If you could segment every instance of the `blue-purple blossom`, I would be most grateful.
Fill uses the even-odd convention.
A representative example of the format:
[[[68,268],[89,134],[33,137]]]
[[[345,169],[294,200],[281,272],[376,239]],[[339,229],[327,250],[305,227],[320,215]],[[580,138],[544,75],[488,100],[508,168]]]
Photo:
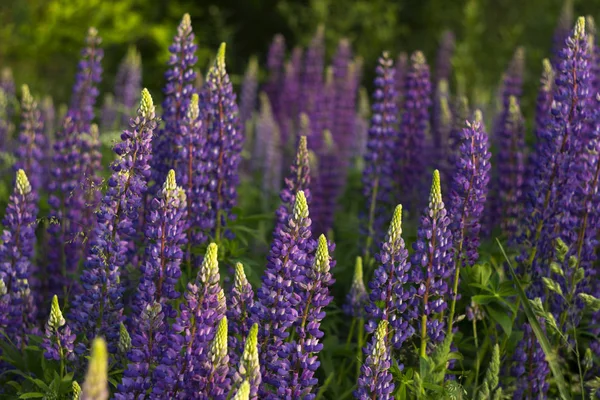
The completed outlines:
[[[405,93],[405,83],[406,77],[408,70],[408,57],[405,52],[401,52],[397,57],[396,61],[395,70],[395,87],[397,94],[397,104],[398,110],[402,110]]]
[[[325,62],[324,27],[319,25],[312,39],[310,44],[305,53],[303,70],[301,78],[301,91],[299,111],[304,112],[311,116],[317,106],[317,98],[323,86],[323,73]]]
[[[240,263],[235,264],[235,271],[234,282],[229,297],[229,307],[227,312],[227,316],[229,323],[229,347],[231,350],[229,357],[232,365],[236,365],[240,355],[244,350],[244,341],[248,335],[250,330],[250,326],[249,322],[250,312],[254,304],[254,292],[251,285],[248,281],[244,272],[244,266]]]
[[[243,385],[245,381],[249,385],[248,398],[254,400],[258,399],[258,392],[261,382],[261,372],[259,363],[258,342],[258,324],[254,323],[250,329],[245,341],[242,355],[239,363],[239,367],[234,373],[234,383]]]
[[[113,172],[108,181],[108,189],[102,199],[99,210],[96,214],[97,220],[95,238],[92,244],[80,278],[83,292],[75,298],[71,312],[75,327],[89,340],[100,334],[106,337],[111,353],[116,349],[119,333],[119,324],[123,317],[122,285],[120,281],[121,269],[126,265],[130,242],[136,238],[136,224],[140,217],[140,212],[150,176],[151,143],[152,134],[156,126],[155,109],[149,92],[144,89],[137,115],[131,122],[131,130],[125,130],[121,136],[121,141],[115,145],[114,150],[118,157],[111,166]]]
[[[54,294],[52,301],[50,314],[45,327],[45,337],[41,347],[44,349],[44,357],[49,360],[54,360],[63,363],[67,360],[72,360],[74,356],[73,352],[76,335],[72,333],[69,325],[67,325],[59,306],[58,297]]]
[[[283,85],[284,73],[283,66],[284,68],[285,54],[286,50],[285,39],[281,34],[274,35],[274,37],[269,49],[267,58],[268,80],[263,90],[267,95],[274,111],[274,115],[279,116],[280,98]]]
[[[355,318],[364,318],[365,314],[365,309],[368,299],[368,295],[365,286],[363,276],[363,266],[362,259],[359,255],[356,260],[351,287],[346,297],[346,301],[343,306],[343,309],[346,314]]]
[[[290,59],[285,65],[285,75],[283,83],[283,88],[280,97],[281,108],[280,113],[280,119],[279,123],[281,132],[281,142],[283,147],[287,149],[290,142],[294,135],[298,135],[301,121],[299,120],[300,108],[299,109],[301,84],[302,60],[303,53],[300,47],[294,48]]]
[[[230,387],[230,380],[228,377],[229,359],[228,352],[228,328],[227,317],[223,316],[219,322],[208,352],[208,356],[205,360],[203,380],[205,380],[204,385],[201,389],[199,398],[207,400],[225,400],[228,395]]]
[[[246,134],[247,125],[252,118],[256,105],[257,100],[258,78],[258,61],[255,57],[251,58],[246,70],[242,84],[240,99],[240,123]]]
[[[438,49],[435,68],[435,79],[438,83],[443,80],[449,81],[451,79],[452,67],[452,59],[455,48],[455,37],[453,31],[447,30],[443,32]]]
[[[130,46],[126,55],[120,64],[115,79],[115,97],[116,105],[121,116],[121,123],[125,126],[129,121],[129,115],[131,115],[139,101],[139,95],[141,91],[142,77],[141,55],[134,46]]]
[[[366,357],[365,361],[360,370],[360,375],[358,379],[357,388],[354,392],[354,398],[361,400],[389,400],[393,399],[394,384],[392,375],[390,370],[391,366],[391,362],[390,349],[387,342],[388,332],[388,321],[382,319],[378,324],[377,328],[370,342],[364,350]]]
[[[511,371],[511,375],[515,378],[516,388],[512,398],[519,400],[542,400],[547,398],[547,393],[550,385],[547,381],[550,371],[545,355],[530,325],[526,323],[522,326],[524,336],[515,350],[513,357],[514,364]]]
[[[256,119],[255,130],[255,138],[254,149],[252,157],[254,172],[258,174],[262,179],[262,188],[264,193],[278,193],[281,183],[282,159],[281,136],[279,127],[272,111],[268,96],[264,92],[259,95],[260,103],[260,112]]]

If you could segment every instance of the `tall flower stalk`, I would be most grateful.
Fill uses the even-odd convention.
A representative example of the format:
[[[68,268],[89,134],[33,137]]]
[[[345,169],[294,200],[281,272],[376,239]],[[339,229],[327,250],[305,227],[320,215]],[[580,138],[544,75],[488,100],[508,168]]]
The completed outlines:
[[[27,175],[31,177],[30,182],[34,193],[39,196],[39,192],[42,188],[42,180],[44,176],[42,165],[46,160],[44,158],[44,149],[46,145],[46,139],[44,133],[44,122],[37,103],[32,96],[27,85],[22,85],[21,115],[21,125],[18,139],[19,143],[16,153],[16,161],[14,166],[15,170],[23,169]]]
[[[381,320],[378,324],[377,328],[368,346],[364,350],[366,357],[365,363],[361,367],[357,390],[353,393],[355,398],[361,400],[390,400],[394,397],[392,395],[395,386],[391,372],[391,362],[390,349],[387,340],[389,323],[385,320]]]

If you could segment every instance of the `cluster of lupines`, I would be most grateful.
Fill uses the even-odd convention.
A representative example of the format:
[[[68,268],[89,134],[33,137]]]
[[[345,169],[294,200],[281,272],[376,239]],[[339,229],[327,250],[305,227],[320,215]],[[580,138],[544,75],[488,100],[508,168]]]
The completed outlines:
[[[241,263],[235,263],[232,287],[221,287],[220,264],[233,267],[236,258],[229,258],[228,225],[237,200],[238,170],[244,138],[241,124],[251,119],[256,95],[256,65],[247,72],[241,113],[224,65],[224,45],[202,86],[194,86],[195,45],[189,16],[184,17],[173,45],[164,106],[165,127],[153,138],[157,123],[151,96],[144,89],[139,109],[114,149],[117,157],[97,211],[95,198],[101,192],[76,181],[89,182],[99,170],[98,131],[92,123],[100,71],[97,33],[92,29],[78,74],[73,100],[54,147],[50,205],[57,222],[51,226],[49,281],[42,289],[54,295],[43,334],[36,323],[35,280],[40,273],[33,263],[37,204],[45,184],[39,167],[43,162],[43,117],[28,91],[24,89],[16,184],[6,212],[0,255],[0,330],[24,352],[36,352],[28,337],[41,335],[41,353],[65,381],[76,375],[90,348],[89,370],[82,388],[73,380],[73,398],[104,400],[109,397],[109,359],[117,371],[110,379],[117,399],[316,399],[334,380],[343,381],[348,368],[342,366],[339,380],[331,374],[320,389],[317,370],[326,330],[321,324],[331,303],[333,245],[313,234],[331,230],[335,203],[346,178],[355,141],[360,140],[355,103],[360,77],[360,61],[352,62],[349,42],[342,41],[324,81],[324,31],[319,29],[302,63],[302,51],[296,48],[286,66],[283,37],[276,38],[269,63],[271,72],[258,122],[254,156],[265,150],[264,180],[273,182],[268,191],[278,190],[287,141],[298,143],[295,162],[283,183],[267,265],[256,297]],[[478,277],[479,239],[491,168],[489,146],[481,111],[470,118],[466,98],[451,102],[448,84],[453,37],[446,33],[436,64],[436,93],[430,93],[429,68],[419,51],[408,61],[401,54],[395,69],[386,52],[379,60],[363,175],[367,240],[355,249],[366,257],[358,257],[343,311],[361,324],[356,348],[365,351],[357,360],[355,395],[357,399],[394,399],[399,382],[422,398],[438,387],[454,396],[469,379],[459,375],[452,383],[447,371],[457,366],[447,355],[465,345],[453,335],[461,320],[459,281],[462,272]],[[473,326],[477,355],[473,393],[476,398],[500,398],[503,390],[518,398],[545,398],[562,392],[560,374],[548,379],[556,353],[547,354],[540,328],[553,340],[570,344],[559,351],[568,362],[574,357],[580,372],[571,384],[583,393],[586,376],[593,374],[591,351],[581,367],[581,340],[597,351],[599,343],[590,338],[600,313],[596,276],[600,134],[597,45],[581,17],[556,58],[556,72],[545,62],[536,113],[534,153],[524,159],[524,121],[519,109],[522,80],[522,50],[518,50],[503,83],[500,111],[492,138],[498,146],[495,211],[505,233],[522,246],[516,259],[519,272],[529,274],[528,296],[544,298],[531,302],[541,320],[526,322],[511,308],[512,323],[522,324],[524,338],[513,350],[508,337],[502,344],[494,319],[491,340],[514,352],[507,355],[515,385],[498,387],[501,361],[496,343],[485,381],[478,387],[480,354],[476,330],[489,307],[485,296],[474,296],[465,313]],[[446,183],[435,169],[428,205],[424,210],[410,257],[402,236],[402,206],[396,207],[385,239],[382,228],[396,192],[416,208],[421,200],[421,178],[440,164]],[[195,246],[210,242],[191,282]],[[512,297],[512,281],[501,281],[499,274],[488,280]],[[94,228],[87,241],[77,237],[76,222]],[[139,85],[139,75],[132,74],[123,85]],[[72,279],[83,255],[85,259],[79,280]],[[58,304],[61,299],[68,307],[68,325]],[[261,134],[279,126],[283,137]],[[7,78],[0,95],[15,90]],[[448,186],[448,211],[442,196],[443,184]],[[421,369],[409,364],[417,351]],[[372,243],[380,244],[378,254],[370,258]],[[312,227],[309,203],[319,221]],[[481,284],[470,285],[471,290],[491,290]],[[159,154],[151,170],[152,148]],[[362,338],[364,320],[369,338]],[[582,312],[585,303],[595,313]],[[590,319],[592,329],[579,324]],[[430,163],[422,154],[435,155]],[[363,274],[371,281],[365,289]]]

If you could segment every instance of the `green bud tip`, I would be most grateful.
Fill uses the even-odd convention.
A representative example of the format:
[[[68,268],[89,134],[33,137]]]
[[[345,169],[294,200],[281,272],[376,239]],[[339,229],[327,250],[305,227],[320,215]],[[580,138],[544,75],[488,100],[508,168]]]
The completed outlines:
[[[442,203],[442,197],[440,179],[439,171],[436,169],[433,173],[431,192],[430,197],[430,201],[435,204],[439,204]]]
[[[226,310],[226,297],[223,289],[221,288],[220,288],[217,294],[217,299],[219,307]]]
[[[191,18],[189,13],[185,13],[182,18],[180,25],[180,28],[183,30],[187,30],[191,28]]]
[[[0,280],[0,296],[2,296],[6,295],[7,291],[7,288],[5,283],[3,279],[1,277]]]
[[[155,109],[151,95],[148,89],[144,88],[141,93],[140,110],[142,116],[146,117],[150,117],[155,111]]]
[[[224,41],[220,46],[217,53],[216,64],[217,69],[222,73],[224,73],[226,68],[225,61],[226,48],[226,44]]]
[[[308,132],[308,130],[310,126],[310,121],[309,116],[305,113],[301,113],[300,116],[300,123],[301,131],[305,136]]]
[[[325,273],[329,272],[330,264],[327,239],[326,239],[325,235],[321,234],[318,240],[318,244],[313,263],[313,269],[320,273]]]
[[[438,83],[438,93],[443,94],[447,94],[449,90],[449,88],[448,81],[445,79],[441,79]]]
[[[513,116],[517,116],[520,112],[520,109],[517,98],[514,96],[510,96],[509,99],[509,114]]]
[[[543,66],[543,74],[549,76],[553,74],[553,69],[550,61],[548,58],[544,58],[542,62]]]
[[[123,323],[120,323],[119,336],[118,348],[121,353],[126,353],[131,347],[131,338],[127,330],[127,329]]]
[[[257,352],[257,347],[258,328],[258,324],[254,323],[251,328],[246,339],[244,353],[248,353]]]
[[[482,123],[483,122],[483,118],[481,110],[477,109],[474,113],[474,121],[480,123]]]
[[[64,318],[59,305],[59,301],[57,295],[54,295],[52,299],[50,315],[48,322],[49,326],[56,330],[60,327],[64,326],[66,322]]]
[[[75,400],[80,400],[81,396],[81,388],[77,381],[72,381],[72,395],[73,393],[72,399]]]
[[[402,233],[402,205],[400,204],[395,208],[391,222],[388,230],[388,234],[390,238],[391,242],[396,242],[400,237]]]
[[[580,40],[581,39],[585,36],[585,28],[586,22],[585,17],[578,17],[574,29],[574,36],[576,40]]]
[[[172,168],[168,173],[167,178],[164,184],[163,189],[163,190],[168,191],[173,191],[177,189],[177,184],[175,174],[175,172]]]
[[[30,193],[32,189],[30,183],[26,174],[24,170],[20,168],[17,172],[16,181],[16,186],[17,192],[21,195],[25,195]]]
[[[326,128],[323,132],[323,141],[325,146],[328,151],[330,151],[334,150],[335,142],[332,134],[330,130]]]
[[[247,66],[247,71],[248,75],[252,76],[256,76],[258,74],[259,66],[258,59],[256,56],[252,56],[249,61],[248,68]]]
[[[334,79],[333,68],[330,66],[328,66],[325,71],[325,83],[326,85],[330,85],[333,84],[333,77]]]
[[[421,51],[417,51],[413,53],[411,57],[411,62],[413,65],[414,66],[421,66],[425,64],[426,63],[426,59],[424,55]]]
[[[272,116],[272,110],[270,101],[268,95],[264,92],[260,92],[259,97],[260,108],[261,114],[268,116]]]
[[[377,359],[382,358],[386,351],[386,340],[388,329],[388,320],[381,320],[378,325],[375,335],[376,335],[375,340],[375,347],[373,351],[374,354]]]
[[[200,268],[200,276],[203,282],[207,282],[218,273],[218,246],[214,243],[210,243],[208,247],[203,261]]]
[[[250,395],[250,385],[248,381],[244,380],[238,389],[238,390],[232,399],[233,400],[248,400]]]
[[[225,315],[219,322],[211,347],[211,360],[213,364],[220,364],[226,356],[227,354],[228,329],[227,318]]]
[[[356,259],[354,271],[353,282],[362,282],[363,280],[363,264],[361,256],[357,256]]]
[[[25,105],[29,105],[34,102],[30,92],[28,85],[24,84],[23,84],[21,88],[22,94],[22,103]]]
[[[592,39],[595,37],[596,33],[596,25],[593,16],[589,15],[587,15],[586,18],[586,25],[588,33],[588,35],[592,37]]]
[[[293,217],[295,220],[306,219],[309,215],[309,211],[307,201],[305,196],[304,191],[301,190],[297,192],[293,209]]]
[[[108,355],[107,346],[105,340],[101,338],[95,338],[92,344],[91,355],[89,362],[88,369],[82,389],[82,396],[87,399],[102,400],[108,399],[109,392],[108,389]]]
[[[298,154],[306,153],[307,151],[307,137],[303,135],[304,136],[300,136],[298,147]]]
[[[238,288],[240,290],[245,286],[249,283],[248,282],[244,271],[243,263],[237,262],[235,266],[234,287]]]
[[[92,38],[94,38],[98,36],[98,30],[94,27],[89,27],[88,32],[88,36]]]
[[[92,123],[90,126],[90,135],[93,140],[97,140],[99,137],[99,128],[97,124],[96,123]]]
[[[197,93],[193,93],[191,99],[187,113],[187,117],[190,121],[194,121],[198,119],[199,115],[199,96]]]

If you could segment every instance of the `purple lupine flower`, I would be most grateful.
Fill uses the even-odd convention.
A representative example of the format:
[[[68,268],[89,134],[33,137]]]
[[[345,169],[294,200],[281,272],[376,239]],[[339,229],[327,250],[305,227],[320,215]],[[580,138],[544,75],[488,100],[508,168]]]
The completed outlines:
[[[323,130],[323,141],[318,159],[318,173],[317,178],[313,182],[313,196],[314,222],[312,230],[315,234],[324,234],[329,232],[333,227],[335,212],[338,198],[342,192],[343,186],[342,177],[340,177],[340,172],[341,168],[339,155],[336,153],[337,145],[330,130]]]
[[[405,93],[405,83],[408,70],[408,57],[405,52],[401,52],[397,57],[396,61],[395,70],[395,87],[397,94],[397,104],[398,110],[403,110]]]
[[[245,133],[246,129],[246,125],[251,119],[256,106],[257,99],[258,79],[258,60],[254,57],[252,57],[247,67],[242,84],[240,99],[240,123]]]
[[[34,195],[39,196],[39,192],[42,188],[42,179],[44,175],[42,167],[44,160],[43,150],[46,146],[46,142],[44,134],[44,127],[41,112],[39,111],[37,103],[32,96],[27,85],[23,85],[22,90],[21,113],[21,124],[19,136],[19,145],[16,151],[16,161],[14,166],[15,170],[23,169],[27,175],[32,177],[30,181]]]
[[[255,132],[255,143],[253,155],[253,159],[255,163],[254,169],[262,178],[262,188],[264,193],[277,193],[281,187],[282,158],[281,149],[281,137],[279,127],[272,111],[268,96],[264,92],[259,95],[261,108],[256,121]]]
[[[280,33],[274,36],[269,49],[267,58],[268,80],[265,86],[264,91],[267,95],[271,104],[272,104],[275,116],[279,117],[279,109],[281,92],[283,85],[284,73],[283,69],[284,65],[286,48],[285,39]]]
[[[366,211],[364,233],[367,237],[365,246],[366,252],[370,251],[373,243],[378,243],[382,240],[380,236],[391,211],[393,192],[393,181],[392,176],[395,162],[393,158],[394,141],[397,136],[396,124],[398,111],[397,105],[393,64],[385,51],[380,59],[376,71],[377,77],[374,82],[376,89],[373,95],[371,123],[368,133],[367,143],[364,158],[364,169],[362,175],[363,191],[368,209]]]
[[[236,263],[234,281],[229,297],[229,308],[226,314],[229,322],[229,347],[231,351],[229,355],[231,365],[236,365],[240,355],[244,351],[243,342],[248,335],[250,330],[249,320],[250,312],[254,304],[254,292],[251,285],[248,281],[244,272],[244,266],[240,263]]]
[[[243,386],[243,382],[249,383],[248,398],[254,400],[258,399],[258,392],[261,382],[261,374],[259,362],[258,343],[258,324],[254,323],[250,329],[244,345],[244,350],[240,361],[238,370],[234,374],[234,382]]]
[[[368,301],[368,297],[363,278],[363,266],[362,259],[359,255],[356,259],[355,267],[351,287],[346,297],[346,301],[343,307],[344,312],[349,316],[356,318],[364,318],[365,314],[365,307]]]
[[[300,111],[299,106],[300,98],[302,63],[302,58],[303,54],[301,48],[297,47],[292,51],[291,59],[285,65],[285,74],[282,92],[280,97],[281,107],[281,119],[280,123],[281,135],[281,143],[286,150],[291,139],[296,137],[299,123],[299,115]]]
[[[324,58],[325,54],[324,35],[324,27],[320,25],[317,29],[305,54],[303,72],[301,78],[301,92],[299,108],[299,112],[304,112],[311,116],[317,107],[317,98],[323,87],[323,72],[325,63]]]
[[[225,400],[228,395],[230,387],[230,380],[228,377],[229,361],[228,350],[228,326],[227,317],[223,316],[219,322],[208,352],[208,356],[205,361],[205,375],[202,377],[205,382],[199,397],[200,399],[213,400]]]
[[[449,153],[449,137],[452,126],[452,113],[450,107],[450,94],[447,80],[443,79],[437,82],[436,92],[433,99],[432,116],[432,141],[427,144],[432,148],[428,148],[426,154],[431,154],[431,160],[430,165],[434,170],[437,166],[443,173],[449,169],[445,164]]]
[[[239,113],[235,94],[225,66],[225,42],[220,47],[214,64],[207,75],[205,93],[205,100],[207,128],[207,145],[210,150],[207,155],[207,192],[210,196],[210,205],[205,217],[209,223],[213,223],[208,233],[219,241],[223,236],[230,237],[232,232],[225,231],[227,221],[236,218],[232,213],[232,208],[237,204],[237,186],[239,182],[238,168],[241,158],[241,153],[244,140],[239,124]]]
[[[429,69],[423,53],[416,51],[411,57],[411,65],[405,80],[404,99],[404,109],[400,125],[399,133],[394,150],[395,165],[394,180],[399,183],[401,194],[400,198],[405,199],[404,204],[418,204],[417,196],[421,194],[420,185],[423,175],[426,170],[425,165],[424,152],[427,132],[429,128],[429,108],[431,104],[431,89]]]
[[[393,399],[394,384],[392,375],[390,370],[391,364],[390,349],[387,342],[388,332],[388,320],[381,320],[378,325],[374,335],[372,336],[371,341],[364,350],[366,356],[365,363],[361,366],[360,375],[358,378],[357,388],[354,392],[354,398],[361,400],[389,400]]]
[[[174,170],[170,170],[168,175],[161,191],[155,199],[150,203],[145,232],[146,244],[146,261],[141,267],[141,276],[132,308],[134,315],[143,313],[147,306],[157,302],[164,305],[180,296],[176,289],[177,284],[181,275],[181,263],[183,256],[182,246],[186,244],[186,238],[184,230],[186,222],[186,194],[183,188],[177,185]],[[136,332],[135,317],[130,331]],[[167,313],[171,310],[165,309]]]
[[[184,299],[180,306],[180,313],[172,327],[173,333],[183,334],[183,344],[178,341],[174,344],[169,343],[166,352],[170,357],[163,356],[163,360],[157,369],[155,376],[167,377],[164,382],[154,388],[154,393],[165,398],[194,398],[194,393],[198,393],[202,390],[203,378],[204,366],[208,356],[209,346],[214,337],[218,323],[225,315],[226,310],[224,293],[219,284],[220,280],[219,266],[217,258],[219,249],[215,243],[211,243],[208,247],[194,283],[188,283]]]
[[[173,156],[177,153],[174,147],[175,139],[181,135],[180,127],[189,108],[191,97],[194,92],[195,73],[193,68],[197,61],[196,52],[197,46],[194,42],[195,37],[192,30],[190,14],[184,14],[172,44],[169,48],[171,55],[167,64],[169,68],[165,73],[166,84],[163,90],[165,97],[162,105],[163,111],[162,119],[165,123],[164,128],[157,132],[152,144],[153,152],[152,176],[156,191],[160,190],[161,183],[165,181],[167,173],[173,166]]]
[[[504,76],[501,95],[503,108],[504,112],[507,113],[510,105],[510,97],[514,96],[519,102],[522,94],[523,77],[525,65],[524,66],[525,56],[525,51],[523,47],[517,47],[506,72]]]
[[[565,42],[570,35],[574,20],[574,15],[573,4],[571,0],[565,0],[554,31],[552,50],[552,64],[555,70],[557,69],[562,58],[560,54],[561,51],[564,47]]]
[[[108,93],[104,96],[104,100],[102,108],[100,125],[103,131],[112,131],[116,128],[117,122],[117,116],[118,112],[114,97],[112,94]]]
[[[280,386],[279,368],[281,361],[279,355],[285,341],[290,334],[288,330],[297,320],[299,315],[298,310],[302,299],[295,289],[305,269],[309,267],[308,255],[312,253],[314,242],[311,238],[309,211],[307,202],[303,191],[297,191],[295,198],[294,207],[288,218],[287,224],[280,230],[275,232],[261,286],[257,292],[257,301],[252,309],[252,321],[259,324],[259,336],[261,363],[261,372],[263,383],[259,391],[259,397],[276,396],[268,390],[268,384],[276,391]]]
[[[129,115],[131,115],[139,101],[139,93],[141,92],[142,76],[141,56],[135,47],[130,46],[126,55],[119,66],[115,80],[115,98],[119,113],[121,116],[122,124],[125,125],[129,123]]]
[[[486,201],[490,176],[490,156],[488,138],[480,111],[476,111],[472,122],[468,122],[462,133],[460,140],[460,156],[457,161],[452,180],[452,188],[450,192],[450,216],[451,220],[450,229],[452,233],[454,256],[456,261],[455,268],[474,265],[478,258],[479,234],[484,207]]]
[[[384,320],[390,323],[386,344],[390,344],[399,349],[405,341],[414,335],[415,330],[410,321],[418,317],[418,310],[407,308],[409,299],[415,295],[415,289],[407,286],[411,265],[408,259],[408,253],[402,236],[402,206],[398,205],[395,210],[385,240],[381,243],[380,252],[375,256],[378,266],[369,285],[370,293],[368,302],[365,309],[368,320],[365,326],[365,330],[370,333],[375,332],[380,321]]]
[[[313,391],[319,380],[314,377],[314,373],[319,366],[318,353],[323,349],[323,345],[320,341],[324,334],[320,329],[321,322],[325,316],[324,308],[328,306],[333,298],[329,292],[329,288],[334,282],[330,270],[330,259],[327,240],[324,235],[320,235],[312,264],[306,271],[300,279],[299,286],[301,290],[300,294],[303,311],[298,317],[300,323],[296,325],[295,341],[286,344],[287,350],[289,357],[280,361],[279,373],[283,379],[278,388],[277,392],[278,398],[286,398],[312,400],[317,397]]]
[[[307,148],[307,138],[306,134],[309,129],[309,120],[305,113],[300,116],[303,135],[299,138],[297,151],[295,161],[290,167],[290,173],[285,179],[284,186],[280,193],[281,204],[276,211],[276,225],[274,229],[274,234],[281,231],[287,224],[289,216],[293,209],[295,202],[295,196],[298,191],[303,191],[308,204],[311,202],[311,194],[310,190],[311,178],[309,160],[309,156]]]
[[[442,35],[437,54],[435,70],[435,78],[438,83],[443,80],[449,81],[451,79],[452,67],[452,59],[455,47],[455,37],[453,32],[449,30],[445,30]]]
[[[352,51],[350,43],[347,39],[341,39],[332,63],[334,86],[334,90],[332,124],[331,128],[334,140],[338,147],[337,152],[340,159],[340,166],[342,169],[342,179],[345,180],[345,174],[350,158],[350,150],[354,133],[353,129],[356,110],[356,99],[358,90],[357,83],[353,76],[355,67],[352,61]]]
[[[69,325],[67,325],[59,306],[58,296],[54,294],[49,317],[45,327],[45,337],[41,347],[44,349],[44,357],[49,360],[53,360],[63,362],[67,360],[71,360],[75,357],[73,352],[76,335],[72,333]]]
[[[538,400],[546,399],[548,390],[550,385],[547,381],[550,370],[544,353],[530,325],[526,323],[522,326],[524,337],[519,343],[514,353],[513,358],[514,364],[511,371],[516,383],[516,389],[513,395],[513,399],[523,400],[527,399]]]
[[[500,220],[502,229],[506,233],[514,236],[517,232],[518,218],[520,214],[520,200],[522,196],[523,182],[525,169],[524,164],[525,135],[524,128],[524,121],[517,98],[511,95],[509,105],[501,120],[502,127],[498,130],[496,139],[499,147],[497,158],[497,191],[492,212],[494,213],[493,220]]]
[[[418,312],[421,318],[421,356],[426,354],[428,342],[432,344],[440,343],[445,338],[444,321],[437,318],[447,307],[447,302],[450,296],[448,282],[453,273],[452,264],[452,238],[449,226],[450,220],[447,214],[442,197],[439,170],[434,170],[431,191],[429,198],[429,205],[424,209],[419,226],[417,240],[413,245],[411,280],[416,290],[407,308],[419,308]]]
[[[81,275],[81,283],[84,290],[75,298],[71,312],[76,331],[83,333],[88,340],[100,334],[106,337],[112,354],[115,350],[119,335],[119,324],[123,316],[122,286],[120,282],[120,270],[126,264],[130,242],[136,238],[136,224],[139,219],[142,203],[147,190],[147,186],[150,175],[151,144],[152,134],[156,126],[155,108],[149,93],[145,88],[142,93],[140,106],[136,117],[130,121],[132,130],[125,130],[121,136],[121,141],[115,145],[114,150],[118,157],[111,167],[113,173],[108,182],[108,188],[97,213],[97,222],[95,238],[92,244]]]
[[[467,97],[463,96],[459,96],[453,105],[452,110],[453,119],[452,126],[449,133],[448,144],[448,153],[446,163],[446,170],[443,175],[446,182],[451,182],[455,167],[460,155],[460,144],[465,122],[470,116],[469,106]]]
[[[176,162],[178,179],[185,191],[186,199],[187,224],[185,228],[187,245],[185,260],[188,276],[191,276],[192,260],[192,246],[204,244],[207,240],[204,230],[210,227],[210,223],[202,216],[207,212],[209,205],[209,199],[206,189],[208,178],[205,173],[207,166],[205,162],[206,154],[206,129],[200,109],[199,94],[193,93],[186,114],[179,126],[181,134],[173,141],[178,151],[174,158]]]
[[[579,18],[571,36],[566,39],[565,46],[560,53],[560,61],[557,66],[550,123],[547,129],[548,140],[546,153],[552,156],[546,159],[545,174],[543,180],[544,184],[537,196],[536,207],[532,212],[537,221],[534,225],[530,225],[529,237],[531,237],[532,249],[525,262],[525,267],[546,277],[548,265],[554,258],[554,243],[559,231],[568,246],[575,242],[576,229],[568,227],[559,230],[559,224],[569,222],[568,214],[577,186],[582,183],[573,169],[577,164],[573,163],[581,154],[580,150],[583,143],[590,143],[584,131],[589,127],[590,109],[590,91],[586,89],[591,80],[591,71],[584,19]]]
[[[4,228],[1,239],[0,250],[0,278],[4,283],[8,291],[9,301],[9,308],[7,317],[9,321],[5,328],[6,334],[11,341],[21,348],[26,344],[27,340],[26,334],[31,333],[33,327],[32,322],[36,320],[36,308],[29,284],[32,274],[32,267],[31,263],[34,256],[35,234],[37,211],[37,197],[33,192],[27,176],[23,170],[17,170],[14,190],[8,200],[8,204],[2,224]]]

